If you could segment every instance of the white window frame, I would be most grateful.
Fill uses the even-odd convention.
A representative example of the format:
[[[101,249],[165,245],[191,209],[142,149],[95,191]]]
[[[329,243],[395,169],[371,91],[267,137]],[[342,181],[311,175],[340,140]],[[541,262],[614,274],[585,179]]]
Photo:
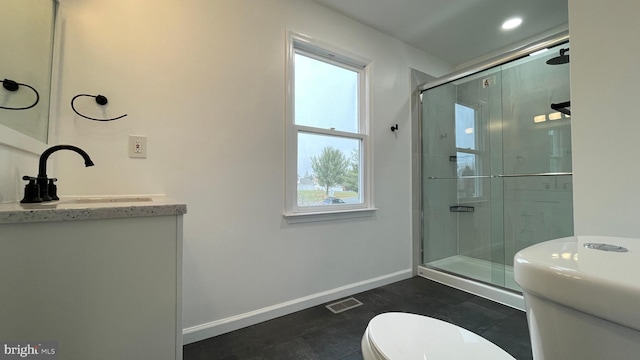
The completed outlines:
[[[285,186],[285,207],[284,216],[288,222],[299,222],[316,221],[368,216],[374,211],[372,195],[371,158],[371,148],[369,136],[370,126],[370,93],[369,86],[372,61],[301,34],[287,31],[286,80],[286,101]],[[298,147],[298,133],[306,133],[361,140],[360,158],[360,181],[359,192],[362,202],[358,204],[351,204],[308,206],[297,206],[297,193],[298,171],[297,167]],[[354,133],[299,125],[295,125],[295,57],[296,53],[351,70],[359,73],[358,95],[359,101],[358,118],[358,132]]]

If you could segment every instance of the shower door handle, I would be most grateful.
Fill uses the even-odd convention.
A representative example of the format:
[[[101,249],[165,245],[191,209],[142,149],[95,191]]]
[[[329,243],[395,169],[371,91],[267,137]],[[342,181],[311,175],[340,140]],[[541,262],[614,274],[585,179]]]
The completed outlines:
[[[571,172],[554,172],[552,173],[546,173],[524,174],[502,174],[495,176],[499,178],[521,177],[526,177],[547,176],[570,176],[574,174]]]
[[[427,179],[434,180],[451,180],[470,179],[493,178],[501,178],[524,177],[552,176],[571,176],[574,174],[571,172],[552,172],[548,173],[543,173],[521,174],[509,174],[487,175],[472,175],[468,176],[446,177],[432,177],[434,176],[427,177]]]

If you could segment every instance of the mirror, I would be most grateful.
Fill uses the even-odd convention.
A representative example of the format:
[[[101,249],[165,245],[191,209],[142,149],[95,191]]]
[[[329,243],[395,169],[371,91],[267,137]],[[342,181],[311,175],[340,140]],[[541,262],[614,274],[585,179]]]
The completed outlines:
[[[20,145],[35,142],[46,143],[48,135],[49,109],[51,85],[53,42],[53,35],[56,5],[56,0],[0,0],[0,12],[3,16],[0,22],[0,47],[2,54],[0,61],[0,98],[0,112],[0,142],[16,147]],[[30,139],[16,139],[25,136]]]

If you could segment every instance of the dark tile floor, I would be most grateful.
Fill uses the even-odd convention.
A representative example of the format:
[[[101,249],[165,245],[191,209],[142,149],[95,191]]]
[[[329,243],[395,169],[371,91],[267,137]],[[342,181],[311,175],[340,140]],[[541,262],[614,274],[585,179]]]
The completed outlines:
[[[184,360],[219,359],[223,360],[250,359],[299,360],[303,359],[336,360],[361,360],[360,341],[370,319],[381,312],[398,311],[420,314],[450,322],[480,335],[504,349],[518,360],[532,359],[531,349],[525,313],[420,277],[409,279],[354,295],[364,305],[335,315],[321,305],[229,333],[184,346]]]

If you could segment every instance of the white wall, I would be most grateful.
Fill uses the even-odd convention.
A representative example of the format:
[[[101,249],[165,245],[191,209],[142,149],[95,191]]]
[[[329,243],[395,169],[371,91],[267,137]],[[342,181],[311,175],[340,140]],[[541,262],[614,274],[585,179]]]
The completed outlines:
[[[640,4],[637,0],[620,0],[613,3],[594,0],[569,0],[571,44],[571,67],[572,115],[580,121],[572,121],[572,130],[575,233],[579,235],[607,235],[640,237],[640,213],[637,206],[640,202],[640,121],[638,113],[640,74],[640,48],[637,44],[637,36],[640,32],[640,23],[638,19]]]
[[[59,177],[58,194],[118,194],[165,193],[187,203],[189,211],[184,220],[184,328],[204,330],[187,341],[233,329],[227,323],[261,309],[309,300],[305,304],[411,275],[411,196],[410,67],[437,77],[451,71],[450,65],[307,0],[161,0],[65,0],[60,3],[60,78],[53,130],[53,143],[69,143],[85,149],[97,166],[85,169],[79,155],[61,151],[52,156],[49,175]],[[284,185],[285,34],[288,28],[372,59],[372,133],[374,160],[374,194],[377,211],[371,218],[291,225],[283,221]],[[90,101],[79,106],[90,115],[108,117],[128,113],[126,119],[104,123],[88,121],[73,114],[67,102],[77,93],[102,94],[109,98],[109,106],[96,112]],[[127,155],[127,135],[148,135],[148,159],[130,159]],[[389,129],[396,122],[401,130],[394,135]]]

